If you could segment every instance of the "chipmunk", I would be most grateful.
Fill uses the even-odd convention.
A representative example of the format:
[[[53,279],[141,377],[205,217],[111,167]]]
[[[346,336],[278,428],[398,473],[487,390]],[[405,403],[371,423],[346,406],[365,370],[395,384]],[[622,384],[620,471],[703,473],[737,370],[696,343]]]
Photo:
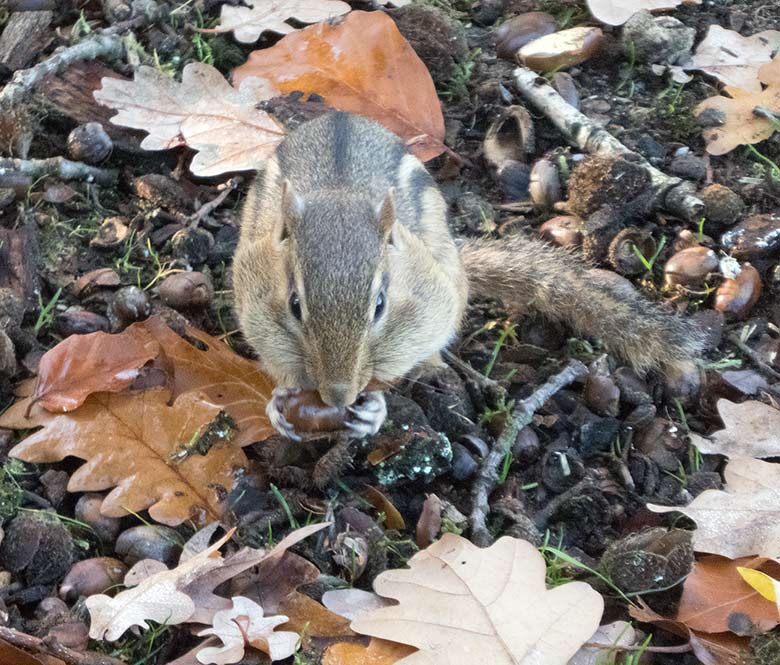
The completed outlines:
[[[601,338],[610,349],[638,370],[670,369],[689,361],[701,351],[702,337],[690,323],[633,293],[626,293],[588,275],[586,265],[563,249],[526,237],[466,241],[458,247],[447,226],[447,206],[432,176],[396,135],[369,119],[342,112],[330,112],[298,127],[280,144],[249,191],[242,211],[240,237],[233,264],[234,303],[246,338],[277,385],[266,411],[275,429],[291,438],[298,438],[282,412],[286,398],[300,389],[316,389],[327,405],[347,407],[352,419],[345,424],[359,436],[377,433],[387,413],[383,392],[365,388],[378,382],[389,383],[426,364],[441,364],[439,352],[455,339],[470,294],[529,306],[552,320],[565,322],[580,334]]]

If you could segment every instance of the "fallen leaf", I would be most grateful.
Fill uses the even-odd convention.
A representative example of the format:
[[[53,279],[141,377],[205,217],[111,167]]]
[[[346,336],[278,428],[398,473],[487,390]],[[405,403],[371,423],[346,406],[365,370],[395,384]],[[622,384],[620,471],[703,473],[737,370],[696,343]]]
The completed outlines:
[[[0,638],[0,663],[11,665],[66,665],[63,661],[47,654],[31,654]]]
[[[340,642],[330,646],[325,653],[322,660],[322,665],[392,665],[413,654],[417,650],[410,646],[372,637],[367,647],[360,644],[345,642]]]
[[[417,647],[420,651],[400,661],[403,665],[417,663],[452,665],[471,665],[477,661],[498,665],[531,662],[564,665],[598,628],[604,605],[602,597],[584,582],[572,582],[547,591],[545,584],[545,561],[531,543],[504,536],[489,548],[482,550],[461,537],[446,533],[440,540],[408,561],[409,569],[384,571],[374,580],[374,587],[378,594],[399,601],[399,605],[379,609],[357,617],[350,626],[357,632]]]
[[[192,391],[201,392],[215,404],[223,408],[236,424],[238,431],[233,439],[233,444],[242,447],[264,439],[274,433],[265,413],[265,407],[273,389],[273,383],[260,369],[258,364],[235,353],[223,342],[193,327],[187,327],[185,333],[204,346],[205,351],[188,342],[173,331],[161,317],[151,317],[144,322],[145,328],[160,345],[170,363],[173,373],[173,391],[176,396]]]
[[[52,412],[68,412],[78,408],[91,393],[98,392],[121,392],[137,378],[140,368],[158,355],[160,350],[158,344],[140,324],[133,324],[120,335],[97,332],[85,335],[71,335],[43,355],[40,362],[38,378],[32,400]]]
[[[199,636],[215,635],[223,642],[222,646],[202,648],[197,654],[197,660],[204,664],[227,665],[238,662],[243,658],[247,644],[269,655],[271,661],[281,660],[292,656],[297,649],[299,634],[288,631],[275,631],[276,627],[286,622],[288,618],[282,615],[263,617],[263,607],[244,597],[233,597],[232,608],[217,612],[214,617],[213,627],[200,631]]]
[[[621,25],[627,21],[633,14],[643,10],[651,11],[673,9],[687,0],[587,0],[588,9],[595,18],[605,24],[616,26]],[[700,4],[700,0],[695,0],[689,4]]]
[[[363,495],[366,500],[384,517],[382,521],[383,525],[386,529],[393,529],[401,531],[405,528],[405,522],[401,514],[389,498],[380,491],[374,487],[367,485]]]
[[[160,572],[169,570],[164,562],[152,559],[142,559],[134,564],[126,574],[123,581],[125,587],[133,587],[138,585],[145,579]]]
[[[89,636],[93,639],[115,641],[132,626],[148,628],[147,621],[151,620],[161,624],[174,625],[187,621],[195,610],[195,605],[190,597],[180,590],[206,571],[220,566],[224,560],[217,551],[233,534],[232,530],[207,549],[171,570],[161,571],[142,580],[139,584],[112,597],[101,594],[90,595],[85,601],[91,620]]]
[[[770,62],[761,66],[758,73],[759,80],[764,84],[768,86],[780,86],[780,53]]]
[[[95,491],[114,488],[103,500],[101,512],[107,516],[118,517],[148,509],[151,517],[162,524],[176,525],[190,518],[200,522],[218,520],[223,511],[222,499],[233,486],[235,471],[247,465],[246,457],[237,446],[221,442],[211,447],[205,455],[194,454],[176,463],[171,462],[170,455],[205,430],[221,411],[220,407],[194,393],[181,394],[169,407],[169,392],[158,388],[139,394],[117,394],[99,393],[90,396],[76,412],[55,416],[40,430],[24,439],[11,450],[10,455],[28,462],[51,463],[72,456],[88,461],[71,475],[68,487],[70,492]]]
[[[696,562],[690,575],[686,578],[675,619],[692,629],[708,633],[732,632],[738,635],[754,635],[770,630],[780,623],[780,616],[774,603],[769,602],[747,583],[739,573],[739,568],[749,568],[758,573],[759,569],[776,574],[780,573],[780,563],[761,557],[747,557],[734,560],[719,556],[703,556]]]
[[[765,64],[770,62],[780,47],[780,30],[767,30],[745,38],[736,31],[725,29],[714,23],[709,28],[704,40],[700,44],[690,60],[682,65],[685,70],[699,70],[715,78],[725,84],[748,92],[757,93],[761,92],[761,83],[759,79],[759,69]]]
[[[739,145],[752,144],[765,140],[776,131],[776,125],[766,117],[754,114],[754,109],[761,107],[771,109],[780,107],[780,85],[773,85],[763,90],[751,93],[727,87],[726,92],[730,93],[731,97],[719,95],[706,99],[696,107],[695,113],[700,116],[704,111],[716,112],[722,119],[722,124],[704,129],[702,134],[706,143],[706,151],[713,155],[721,155],[729,152]]]
[[[703,633],[692,630],[681,622],[661,616],[648,607],[642,599],[638,598],[635,605],[629,605],[629,614],[639,621],[652,624],[661,628],[666,631],[684,638],[688,641],[696,657],[705,665],[736,665],[743,662],[742,654],[748,647],[749,639],[745,637],[739,637],[729,632],[719,633]]]
[[[416,527],[415,539],[417,546],[421,549],[428,547],[438,536],[441,530],[442,520],[443,504],[437,495],[433,494],[428,494],[424,502]]]
[[[591,644],[605,645],[606,648],[587,646],[581,647],[566,665],[602,665],[609,661],[610,648],[629,647],[637,644],[637,634],[633,627],[627,621],[617,621],[600,626],[587,642]]]
[[[221,526],[219,522],[212,522],[194,533],[185,543],[182,549],[179,559],[180,564],[184,562],[208,548],[210,541],[217,529]]]
[[[693,533],[694,551],[721,555],[732,559],[752,555],[758,555],[773,558],[780,552],[780,465],[749,458],[737,458],[730,461],[724,469],[727,490],[705,490],[686,506],[673,507],[648,504],[649,509],[656,513],[681,512],[696,522],[697,528]]]
[[[252,52],[246,63],[234,70],[233,81],[242,84],[250,76],[268,80],[284,94],[296,91],[318,94],[331,107],[365,116],[383,125],[412,144],[415,154],[424,161],[443,153],[444,125],[442,112],[430,73],[390,18],[382,12],[351,11],[338,25],[324,22],[287,35],[272,47]]]
[[[780,581],[761,571],[743,567],[738,567],[737,570],[743,580],[760,594],[765,599],[771,601],[774,605],[780,617]]]
[[[191,618],[192,622],[208,624],[212,622],[214,613],[230,607],[230,601],[214,593],[215,589],[228,580],[232,580],[231,595],[249,596],[251,600],[261,603],[267,610],[276,612],[280,601],[289,595],[298,585],[315,579],[319,571],[304,559],[287,551],[291,547],[305,538],[330,526],[330,521],[302,527],[291,532],[269,551],[245,547],[225,558],[223,565],[200,576],[183,590],[195,601],[197,609]],[[240,575],[251,568],[252,572],[246,576]],[[300,561],[309,565],[299,565]]]
[[[225,3],[221,8],[220,22],[216,28],[211,30],[202,30],[202,32],[234,32],[235,39],[241,43],[250,44],[255,42],[264,31],[286,34],[298,29],[286,22],[291,18],[302,23],[315,23],[333,18],[348,13],[352,9],[347,3],[340,0],[283,0],[246,0],[246,6],[233,6]]]
[[[33,394],[38,378],[31,378],[22,382],[15,387],[14,396],[18,399],[0,415],[0,427],[19,430],[32,429],[45,425],[57,416],[44,409],[40,404],[33,401]]]
[[[731,458],[740,457],[748,457],[763,458],[780,456],[780,410],[758,401],[751,400],[740,403],[736,403],[721,398],[717,403],[717,410],[725,427],[706,437],[691,433],[691,441],[702,453],[723,455]]]
[[[331,611],[347,619],[352,620],[362,613],[392,605],[392,601],[382,597],[375,593],[355,588],[337,589],[326,591],[322,597],[322,604]]]
[[[283,628],[311,637],[322,636],[330,638],[342,636],[356,636],[350,628],[348,620],[328,610],[324,606],[308,596],[299,592],[293,592],[282,601],[276,611],[288,616],[288,621]]]
[[[114,124],[149,132],[140,145],[147,150],[164,150],[186,145],[197,152],[190,166],[192,173],[201,176],[213,176],[228,172],[257,169],[283,138],[284,130],[269,114],[256,108],[257,103],[275,96],[276,90],[265,81],[245,77],[238,89],[230,85],[215,68],[204,63],[190,63],[183,68],[181,82],[174,81],[153,67],[143,66],[137,70],[133,81],[104,77],[102,88],[94,93],[95,100],[120,112],[110,120]]]

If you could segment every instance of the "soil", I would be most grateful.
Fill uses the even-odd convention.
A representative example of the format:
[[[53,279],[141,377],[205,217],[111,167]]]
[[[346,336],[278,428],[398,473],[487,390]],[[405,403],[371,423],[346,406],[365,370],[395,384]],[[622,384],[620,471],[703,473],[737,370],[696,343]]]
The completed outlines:
[[[704,433],[717,429],[716,399],[780,398],[777,375],[766,375],[760,391],[749,393],[729,372],[762,373],[728,338],[735,331],[774,371],[778,371],[780,255],[777,250],[750,257],[763,282],[762,296],[740,321],[714,312],[712,293],[664,289],[663,266],[673,253],[703,231],[703,243],[720,253],[725,225],[703,227],[662,214],[645,212],[634,216],[631,224],[663,246],[651,270],[625,275],[645,294],[698,319],[710,332],[700,389],[692,388],[672,401],[662,376],[639,377],[604,353],[597,340],[578,339],[564,327],[507,310],[496,302],[473,302],[453,354],[492,380],[478,380],[454,366],[399,384],[388,397],[389,425],[372,441],[347,445],[325,441],[295,447],[278,436],[247,449],[254,466],[234,492],[233,516],[243,543],[263,545],[271,528],[279,539],[290,523],[268,483],[277,484],[296,517],[306,519],[307,507],[330,505],[340,529],[349,525],[368,540],[367,567],[350,582],[366,590],[381,570],[402,564],[414,551],[415,526],[427,494],[435,493],[451,510],[450,529],[466,528],[471,490],[480,462],[506,422],[509,403],[524,398],[573,357],[593,367],[590,378],[558,392],[519,434],[491,500],[490,531],[554,545],[591,568],[604,571],[626,591],[669,590],[644,596],[656,612],[671,613],[691,562],[690,523],[671,520],[648,511],[645,503],[680,504],[721,483],[719,457],[693,456],[683,434],[689,429]],[[16,356],[16,368],[1,373],[0,409],[14,402],[13,385],[34,373],[41,354],[72,333],[120,330],[132,322],[173,305],[197,327],[226,339],[237,352],[251,356],[232,310],[229,274],[238,232],[238,214],[249,180],[247,174],[217,208],[191,225],[191,216],[219,194],[230,176],[199,180],[187,174],[188,152],[145,153],[138,145],[142,134],[108,125],[106,109],[94,108],[77,88],[106,74],[106,64],[83,63],[39,92],[25,111],[24,122],[0,128],[0,152],[17,143],[27,124],[33,137],[29,158],[65,156],[69,131],[86,120],[102,121],[113,142],[113,152],[99,166],[120,169],[117,187],[0,175],[0,318]],[[453,230],[461,236],[536,232],[555,212],[528,205],[525,181],[508,183],[483,160],[482,146],[488,127],[506,105],[524,103],[512,84],[513,63],[495,58],[494,29],[520,11],[542,9],[554,15],[560,28],[589,22],[583,4],[574,0],[450,2],[433,1],[415,18],[412,8],[389,11],[435,75],[447,125],[447,143],[461,160],[444,155],[429,164],[450,206]],[[756,146],[763,159],[743,148],[719,158],[707,157],[693,108],[718,91],[714,81],[698,74],[684,87],[627,58],[618,41],[619,29],[607,29],[602,54],[570,70],[585,113],[665,172],[687,170],[699,188],[714,182],[728,187],[745,202],[740,217],[779,212],[780,184],[768,164],[780,162],[780,133]],[[114,555],[116,535],[140,524],[128,517],[101,538],[79,527],[24,519],[12,509],[18,505],[55,510],[64,518],[75,518],[77,497],[62,489],[75,464],[29,466],[6,457],[18,434],[0,430],[1,458],[24,494],[19,498],[10,482],[0,482],[0,515],[5,519],[6,537],[18,534],[17,547],[0,550],[8,581],[0,590],[12,626],[42,638],[50,628],[39,616],[74,559]],[[180,3],[177,32],[162,18],[138,33],[141,60],[157,59],[174,73],[205,53],[224,74],[274,38],[266,35],[253,47],[194,31],[192,26],[210,24],[219,15],[219,2]],[[678,8],[673,15],[697,31],[696,43],[714,23],[747,35],[780,27],[777,3],[722,1]],[[528,165],[545,156],[571,169],[581,158],[546,119],[532,111],[536,140]],[[362,488],[365,483],[379,487],[405,519],[406,528],[392,532],[378,530],[378,512],[337,488]],[[168,630],[154,655],[146,660],[126,642],[116,650],[125,662],[159,665],[182,653],[193,639],[182,631]],[[78,20],[99,28],[109,20],[98,2],[61,2],[51,29],[70,30]],[[57,543],[63,557],[55,562],[24,561],[26,539]],[[204,275],[181,286],[163,301],[165,277],[174,269],[194,270]],[[327,574],[349,576],[327,556],[301,548]],[[638,567],[636,558],[670,532],[663,554]],[[691,654],[655,654],[653,663],[695,663]],[[573,567],[563,572],[609,592],[597,578]],[[628,619],[625,602],[608,600],[608,617]],[[678,638],[656,630],[653,645],[678,644]],[[79,604],[66,609],[70,621],[85,621]],[[367,462],[368,452],[389,451],[381,465]],[[121,75],[132,74],[126,61],[110,65]],[[33,56],[27,67],[49,56],[50,45]],[[505,177],[527,179],[529,169],[517,168]],[[0,28],[8,19],[10,10],[0,8]],[[695,163],[673,162],[686,155],[695,156]],[[13,72],[0,70],[1,85]],[[613,270],[607,256],[598,267]]]

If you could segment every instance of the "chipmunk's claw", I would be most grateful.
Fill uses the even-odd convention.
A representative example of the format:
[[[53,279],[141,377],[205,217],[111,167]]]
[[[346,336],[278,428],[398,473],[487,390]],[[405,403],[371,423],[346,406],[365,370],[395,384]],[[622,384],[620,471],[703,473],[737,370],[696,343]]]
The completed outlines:
[[[299,389],[277,388],[273,390],[272,395],[266,406],[266,413],[273,428],[282,435],[294,441],[300,442],[302,439],[295,431],[293,426],[284,416],[283,411],[286,400],[291,396],[301,391]]]
[[[376,434],[379,430],[387,415],[387,409],[384,394],[379,391],[373,391],[362,394],[359,400],[347,409],[352,416],[350,421],[345,422],[345,426],[361,438],[367,436]]]

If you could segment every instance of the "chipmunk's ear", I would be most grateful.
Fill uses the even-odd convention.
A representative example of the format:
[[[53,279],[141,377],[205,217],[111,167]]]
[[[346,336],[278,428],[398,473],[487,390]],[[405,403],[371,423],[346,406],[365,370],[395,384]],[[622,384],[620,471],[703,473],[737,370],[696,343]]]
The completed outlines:
[[[280,242],[286,239],[290,236],[297,225],[302,221],[305,207],[303,200],[294,189],[289,179],[285,179],[282,186],[281,209],[280,221],[277,231],[277,237]]]
[[[379,207],[377,212],[381,237],[390,244],[394,244],[398,233],[395,233],[396,221],[396,212],[394,199],[395,195],[395,188],[389,188],[383,201]]]

